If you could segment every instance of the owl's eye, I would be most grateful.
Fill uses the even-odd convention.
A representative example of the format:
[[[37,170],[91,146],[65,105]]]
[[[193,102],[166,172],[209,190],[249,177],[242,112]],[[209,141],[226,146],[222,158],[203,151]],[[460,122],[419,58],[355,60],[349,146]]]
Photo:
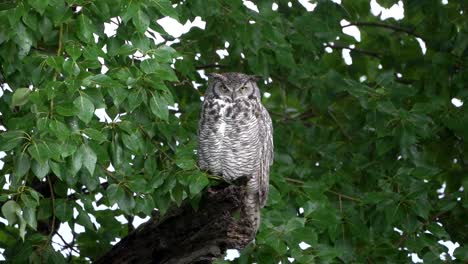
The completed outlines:
[[[243,86],[239,89],[242,91],[246,90],[246,86]]]

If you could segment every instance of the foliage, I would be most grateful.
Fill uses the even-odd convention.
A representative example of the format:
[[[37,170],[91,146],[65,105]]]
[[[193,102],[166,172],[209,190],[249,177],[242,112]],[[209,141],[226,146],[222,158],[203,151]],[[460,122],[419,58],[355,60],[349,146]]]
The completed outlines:
[[[246,8],[241,1],[193,0],[189,1],[149,0],[132,1],[116,0],[19,0],[1,7],[0,16],[0,59],[2,82],[9,85],[0,99],[0,121],[7,131],[0,133],[0,150],[6,152],[0,185],[5,185],[8,174],[9,186],[0,196],[1,210],[9,225],[0,223],[0,247],[5,249],[4,256],[13,263],[62,263],[67,260],[50,245],[59,224],[82,225],[87,232],[73,234],[73,242],[65,244],[80,254],[69,258],[76,262],[86,262],[97,257],[111,247],[111,242],[126,235],[129,229],[114,218],[123,214],[130,223],[135,216],[146,217],[156,207],[162,212],[188,198],[196,203],[203,188],[209,184],[207,176],[196,169],[194,152],[201,92],[194,88],[192,81],[205,84],[196,69],[214,70],[213,63],[223,64],[222,71],[239,71],[261,75],[273,80],[260,88],[272,94],[263,100],[273,118],[275,133],[275,163],[272,170],[269,202],[262,212],[263,222],[255,243],[246,248],[236,263],[288,263],[288,257],[299,263],[409,263],[409,253],[415,253],[427,263],[440,263],[439,255],[448,250],[437,241],[450,240],[462,245],[455,251],[456,262],[468,261],[468,195],[468,143],[468,107],[453,107],[451,98],[468,100],[467,81],[468,30],[467,7],[463,1],[403,1],[405,16],[402,20],[389,19],[382,21],[371,13],[369,0],[343,1],[339,4],[326,0],[319,0],[313,12],[308,12],[296,1],[277,0],[278,10],[272,10],[273,1],[257,0],[258,12]],[[176,41],[155,21],[167,15],[183,23],[199,15],[206,23],[206,29],[193,28]],[[360,28],[361,42],[343,33],[342,18]],[[104,23],[118,23],[118,29],[114,37],[104,34]],[[103,107],[113,122],[100,122],[94,111]],[[150,38],[155,30],[169,42],[157,44]],[[224,47],[228,41],[228,56],[221,60],[215,51]],[[352,65],[344,64],[341,50],[350,50]],[[117,210],[97,210],[98,205],[113,206]],[[180,115],[167,108],[178,102]],[[388,8],[398,1],[378,0]],[[422,52],[417,37],[424,41],[428,51]],[[298,244],[304,241],[312,247],[302,250]],[[437,191],[444,182],[445,186],[442,199]],[[107,169],[111,163],[116,171]]]

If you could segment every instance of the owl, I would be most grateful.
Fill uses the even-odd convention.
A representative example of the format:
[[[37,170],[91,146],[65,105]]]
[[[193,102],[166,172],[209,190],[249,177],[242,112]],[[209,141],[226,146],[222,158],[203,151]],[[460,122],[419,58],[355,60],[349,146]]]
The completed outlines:
[[[239,73],[211,73],[208,88],[205,93],[200,117],[198,133],[198,164],[201,170],[205,170],[214,175],[218,175],[228,182],[232,182],[242,177],[247,178],[244,206],[242,213],[252,224],[256,232],[260,222],[260,210],[266,203],[269,186],[269,174],[273,159],[273,131],[271,119],[266,109],[261,102],[261,93],[256,83],[257,77]]]

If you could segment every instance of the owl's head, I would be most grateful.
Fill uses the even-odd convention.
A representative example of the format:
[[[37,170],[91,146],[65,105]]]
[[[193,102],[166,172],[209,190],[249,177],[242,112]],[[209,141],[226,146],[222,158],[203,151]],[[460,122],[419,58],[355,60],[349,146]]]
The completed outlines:
[[[260,78],[258,76],[254,76],[241,73],[209,73],[210,82],[206,94],[212,94],[219,98],[224,100],[233,102],[237,99],[249,99],[260,100],[261,94],[259,89],[256,83]]]

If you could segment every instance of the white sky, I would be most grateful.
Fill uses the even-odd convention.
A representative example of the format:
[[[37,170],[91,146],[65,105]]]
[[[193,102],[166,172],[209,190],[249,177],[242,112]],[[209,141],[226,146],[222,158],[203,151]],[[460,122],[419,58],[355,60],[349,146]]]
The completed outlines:
[[[184,25],[174,19],[169,17],[165,17],[156,21],[177,40],[173,42],[177,42],[179,37],[188,32],[194,27],[198,27],[204,29],[206,24],[201,17],[196,17],[194,21],[187,21]],[[404,8],[402,0],[390,8],[386,9],[379,5],[376,0],[370,0],[371,11],[374,16],[379,16],[382,21],[391,17],[397,20],[404,18]],[[67,243],[71,242],[72,238],[72,230],[68,223],[62,223],[58,231]],[[360,30],[355,26],[343,27],[343,33],[354,37],[357,43],[361,41]],[[145,35],[151,38],[157,44],[164,42],[164,38],[156,31],[149,29]],[[106,113],[105,109],[96,109],[95,115],[103,122],[113,122]],[[355,47],[351,44],[350,49],[344,49],[341,51],[344,62],[348,65],[352,64],[352,58],[349,50]],[[117,26],[113,23],[105,23],[105,35],[112,36],[116,34]],[[299,0],[300,4],[309,12],[313,12],[317,4],[306,0]],[[449,248],[449,255],[453,256],[453,250],[460,245],[449,241],[439,241],[439,243]],[[53,236],[53,245],[56,250],[60,250],[63,243],[58,235]],[[238,250],[228,250],[226,257],[227,260],[232,260],[240,256]],[[143,219],[136,216],[131,224],[136,227],[149,220],[149,216]],[[218,50],[217,53],[221,59],[229,55],[227,49],[230,44],[226,42],[225,49]],[[93,204],[95,210],[113,210],[117,209],[117,204],[110,208],[102,205],[98,207],[94,201]],[[248,8],[253,10],[259,12],[257,6],[251,1],[244,1],[244,5]],[[72,229],[77,233],[85,232],[85,229],[81,225],[75,224]],[[452,103],[455,107],[459,107],[463,105],[463,101],[457,98],[453,98]],[[409,253],[414,263],[422,262],[418,255]],[[417,39],[420,44],[423,55],[426,51],[425,43],[421,39]],[[128,223],[123,215],[120,215],[115,218],[123,224]],[[311,246],[304,241],[299,244],[300,248],[304,250]],[[0,90],[0,98],[6,89],[11,91],[6,83]],[[96,221],[95,217],[90,215],[92,221],[97,227],[101,226]],[[103,65],[102,73],[107,72],[107,68],[104,64],[104,60],[100,60]],[[350,23],[344,19],[339,23],[343,26]],[[272,10],[274,11],[278,9],[278,5],[273,3]],[[9,180],[2,188],[8,189],[9,185]],[[0,260],[4,259],[2,254],[3,250],[0,248]],[[3,152],[0,152],[0,159],[7,155]],[[0,222],[7,223],[5,219],[0,217]],[[334,2],[340,4],[342,0],[331,0]],[[0,168],[3,168],[3,161],[0,160]],[[70,251],[68,250],[61,252],[67,255]],[[331,49],[327,49],[327,52],[337,52]],[[103,196],[99,194],[97,194],[96,200]],[[265,93],[265,97],[269,97],[270,93]],[[204,71],[199,72],[204,78]],[[117,18],[113,18],[113,22],[117,22]],[[0,130],[5,130],[5,128],[0,126]],[[395,228],[397,232],[401,232],[399,229]],[[95,35],[96,41],[99,36]],[[120,240],[117,238],[115,244]],[[136,56],[143,55],[137,53]],[[73,250],[71,254],[76,254]],[[77,213],[75,208],[75,215]]]

